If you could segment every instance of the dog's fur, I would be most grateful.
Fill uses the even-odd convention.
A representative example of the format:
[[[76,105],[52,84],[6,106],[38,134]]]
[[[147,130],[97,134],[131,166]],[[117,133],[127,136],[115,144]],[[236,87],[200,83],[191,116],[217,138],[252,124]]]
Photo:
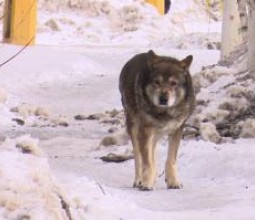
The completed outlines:
[[[153,190],[156,178],[155,159],[154,153],[156,142],[164,135],[168,135],[170,141],[165,168],[165,179],[167,188],[180,188],[181,184],[178,180],[176,172],[176,160],[178,148],[182,134],[183,127],[185,122],[191,114],[195,104],[195,97],[191,78],[189,70],[193,57],[191,55],[180,61],[174,58],[156,55],[151,49],[148,53],[139,54],[135,56],[125,64],[120,75],[119,87],[121,94],[126,120],[127,131],[131,138],[135,157],[135,180],[133,186],[145,190]]]

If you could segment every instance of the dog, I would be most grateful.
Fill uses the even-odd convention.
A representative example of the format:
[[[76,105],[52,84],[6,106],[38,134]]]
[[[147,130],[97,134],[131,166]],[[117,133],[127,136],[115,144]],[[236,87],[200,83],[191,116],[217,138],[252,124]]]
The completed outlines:
[[[153,190],[156,178],[155,157],[154,153],[157,141],[164,135],[168,135],[169,144],[167,158],[165,165],[165,180],[167,188],[172,189],[177,189],[183,187],[178,180],[176,162],[178,149],[185,121],[190,117],[195,105],[195,96],[191,76],[189,72],[189,68],[193,59],[192,55],[187,56],[184,60],[180,60],[170,57],[156,55],[151,49],[150,51],[136,55],[125,64],[121,71],[119,81],[119,88],[126,121],[127,132],[130,136],[133,147],[135,163],[135,178],[133,187],[143,190]]]

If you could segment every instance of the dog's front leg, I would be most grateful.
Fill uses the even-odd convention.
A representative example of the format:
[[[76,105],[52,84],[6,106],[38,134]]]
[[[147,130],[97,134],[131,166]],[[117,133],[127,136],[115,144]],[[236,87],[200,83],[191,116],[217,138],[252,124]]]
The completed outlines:
[[[156,176],[155,157],[155,146],[156,142],[155,137],[155,132],[150,128],[143,128],[145,129],[140,129],[139,142],[140,142],[139,146],[141,151],[142,163],[142,169],[143,167],[142,174],[142,179],[141,190],[153,190],[154,188]]]
[[[133,147],[134,156],[135,174],[135,180],[133,184],[134,189],[135,188],[139,188],[141,187],[142,179],[142,165],[141,150],[139,146],[139,142],[138,131],[137,126],[133,126],[130,133],[131,133],[131,139]]]
[[[167,188],[172,189],[178,189],[182,187],[182,186],[178,179],[177,174],[177,167],[176,163],[178,150],[182,134],[182,132],[183,128],[181,126],[173,135],[169,135],[169,142],[168,153],[166,162],[165,167],[165,179],[167,187]]]

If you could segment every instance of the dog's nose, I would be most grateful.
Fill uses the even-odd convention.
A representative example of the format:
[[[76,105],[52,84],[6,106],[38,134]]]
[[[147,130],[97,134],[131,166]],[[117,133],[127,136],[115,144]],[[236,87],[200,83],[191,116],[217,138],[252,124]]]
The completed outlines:
[[[162,105],[167,105],[168,101],[168,97],[164,96],[166,95],[161,95],[159,98],[159,104]]]

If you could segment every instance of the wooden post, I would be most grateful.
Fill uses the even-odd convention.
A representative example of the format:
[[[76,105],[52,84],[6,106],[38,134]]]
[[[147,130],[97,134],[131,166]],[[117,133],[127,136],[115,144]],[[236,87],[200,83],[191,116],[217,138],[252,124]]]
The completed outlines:
[[[21,45],[30,45],[34,44],[35,40],[36,30],[36,24],[37,0],[5,0],[5,7],[4,11],[5,15],[4,19],[3,36],[3,42]]]
[[[152,4],[157,8],[158,12],[162,15],[164,15],[165,11],[165,0],[146,0],[147,2]]]

